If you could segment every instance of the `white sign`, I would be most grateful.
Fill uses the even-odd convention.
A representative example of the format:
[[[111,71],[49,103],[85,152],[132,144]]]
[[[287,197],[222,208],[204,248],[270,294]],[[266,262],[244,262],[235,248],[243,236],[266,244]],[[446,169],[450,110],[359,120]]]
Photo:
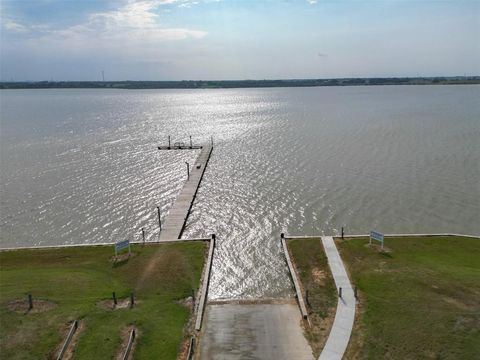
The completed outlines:
[[[126,241],[122,241],[115,243],[115,256],[117,256],[118,252],[119,251],[123,249],[128,248],[129,255],[131,253],[130,248],[130,244],[129,240],[124,240]]]

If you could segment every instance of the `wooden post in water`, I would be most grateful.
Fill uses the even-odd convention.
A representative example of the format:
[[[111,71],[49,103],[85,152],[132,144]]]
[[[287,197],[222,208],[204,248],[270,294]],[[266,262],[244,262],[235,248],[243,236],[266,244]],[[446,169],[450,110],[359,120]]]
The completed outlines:
[[[341,230],[341,238],[344,239],[344,228],[342,225]]]
[[[170,135],[168,137],[168,149],[172,148],[171,147],[171,144]]]
[[[187,165],[187,181],[189,178],[189,171],[190,173],[189,168],[189,163],[187,162],[184,163]]]
[[[145,232],[143,227],[142,229],[142,234],[143,244],[145,244]]]
[[[158,218],[160,232],[162,230],[161,221],[161,217],[160,208],[161,207],[157,206]]]
[[[191,150],[193,146],[192,141],[192,137],[190,134],[189,138],[190,136],[190,148]]]

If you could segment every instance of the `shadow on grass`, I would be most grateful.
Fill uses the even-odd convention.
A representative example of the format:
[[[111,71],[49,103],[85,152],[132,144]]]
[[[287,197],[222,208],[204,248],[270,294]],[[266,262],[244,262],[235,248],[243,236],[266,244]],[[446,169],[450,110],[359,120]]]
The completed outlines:
[[[390,254],[392,253],[381,251],[380,254],[385,257],[392,259],[394,257]]]
[[[122,266],[128,263],[130,259],[131,258],[124,258],[126,259],[117,260],[113,262],[112,266],[113,268],[117,268]]]

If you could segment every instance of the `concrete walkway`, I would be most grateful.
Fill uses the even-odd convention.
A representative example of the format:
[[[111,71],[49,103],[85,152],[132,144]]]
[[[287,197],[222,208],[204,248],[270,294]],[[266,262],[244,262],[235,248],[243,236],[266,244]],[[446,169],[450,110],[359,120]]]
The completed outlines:
[[[211,304],[207,305],[199,346],[200,360],[241,360],[245,359],[254,360],[313,360],[312,352],[300,326],[301,316],[297,305],[293,302],[286,304],[221,304],[217,305]]]
[[[338,301],[335,319],[326,344],[320,355],[319,360],[339,360],[343,357],[349,341],[353,326],[355,314],[355,306],[356,302],[353,289],[351,285],[345,268],[332,237],[322,237],[322,241],[332,274],[337,288],[342,288],[342,297]]]

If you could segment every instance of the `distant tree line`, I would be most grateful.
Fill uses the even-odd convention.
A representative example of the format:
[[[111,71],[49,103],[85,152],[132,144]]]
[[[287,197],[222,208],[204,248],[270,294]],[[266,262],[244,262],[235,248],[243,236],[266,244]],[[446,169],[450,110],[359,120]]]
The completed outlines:
[[[281,80],[218,80],[160,81],[46,81],[24,82],[0,82],[0,89],[33,89],[37,88],[41,89],[50,88],[107,88],[130,89],[197,89],[220,88],[247,88],[270,87],[302,87],[325,86],[349,86],[372,85],[431,85],[480,84],[480,76],[461,76],[457,77],[415,77],[411,78],[407,77],[383,78],[348,78],[326,79],[303,79]]]

